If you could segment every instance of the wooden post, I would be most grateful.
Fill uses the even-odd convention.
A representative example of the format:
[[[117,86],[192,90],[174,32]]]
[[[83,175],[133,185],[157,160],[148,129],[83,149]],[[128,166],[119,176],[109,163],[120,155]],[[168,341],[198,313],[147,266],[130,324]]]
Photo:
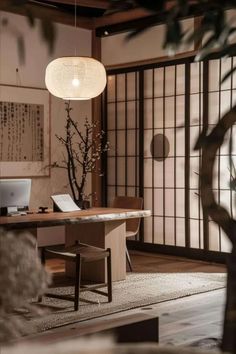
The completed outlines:
[[[93,195],[92,200],[92,205],[97,207],[102,205],[102,200],[102,187],[101,178],[99,175],[99,171],[101,171],[101,160],[97,160],[96,163],[96,168],[95,173],[92,173],[92,191]],[[94,132],[95,135],[99,132],[101,131],[101,123],[102,119],[101,114],[101,95],[96,98],[92,100],[92,122],[96,122],[97,123],[97,127]],[[97,37],[95,32],[93,29],[92,34],[92,57],[100,61],[101,61],[101,38]]]

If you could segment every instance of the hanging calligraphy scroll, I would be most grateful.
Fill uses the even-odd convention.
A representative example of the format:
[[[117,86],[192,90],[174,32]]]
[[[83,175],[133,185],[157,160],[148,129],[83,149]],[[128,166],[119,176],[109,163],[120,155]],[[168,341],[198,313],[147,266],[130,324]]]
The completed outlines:
[[[47,90],[32,88],[0,85],[0,178],[7,177],[45,176],[49,176],[50,170],[50,96]]]

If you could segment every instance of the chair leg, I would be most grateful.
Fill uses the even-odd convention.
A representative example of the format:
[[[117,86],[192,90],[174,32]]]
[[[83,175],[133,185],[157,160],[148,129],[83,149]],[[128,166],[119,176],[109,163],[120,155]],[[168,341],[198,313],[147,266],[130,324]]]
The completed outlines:
[[[42,265],[45,266],[46,260],[45,253],[45,249],[43,246],[40,251],[40,256]],[[41,295],[39,296],[38,297],[38,302],[42,302],[42,298],[43,296]]]
[[[126,247],[126,257],[131,273],[133,271],[130,257],[129,252],[127,246]]]
[[[79,254],[77,254],[76,257],[75,268],[76,266],[75,275],[75,283],[74,298],[75,296],[74,305],[74,310],[77,311],[79,307],[79,298],[80,292],[81,274],[81,258]]]
[[[40,252],[41,254],[41,262],[44,266],[45,265],[46,259],[45,255],[45,251],[44,247],[42,247]]]
[[[107,258],[107,279],[108,295],[108,302],[112,302],[112,276],[111,259],[111,250],[112,249],[108,248],[109,256]]]

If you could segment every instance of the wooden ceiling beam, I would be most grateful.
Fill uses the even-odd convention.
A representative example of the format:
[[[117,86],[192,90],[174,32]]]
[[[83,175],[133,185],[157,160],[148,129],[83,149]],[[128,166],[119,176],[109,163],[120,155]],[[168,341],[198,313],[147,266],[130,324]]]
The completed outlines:
[[[136,9],[125,10],[127,11],[122,11],[103,16],[96,19],[94,19],[94,26],[95,28],[113,25],[116,24],[122,23],[135,20],[149,16],[154,13],[149,11],[142,8],[134,8]]]
[[[105,10],[109,8],[111,4],[110,0],[76,0],[77,7],[78,6],[92,8],[104,9]],[[42,0],[45,2],[57,3],[61,4],[70,5],[75,5],[75,0]],[[39,1],[41,0],[37,0]]]
[[[141,19],[147,17],[158,15],[153,12],[146,9],[139,7],[134,8],[129,10],[116,12],[111,14],[105,15],[96,19],[94,19],[94,26],[95,28],[107,26],[114,25],[127,22]],[[175,4],[176,6],[176,0],[166,0],[165,8],[164,12],[170,10]],[[189,3],[190,4],[196,0],[190,0]]]
[[[23,6],[12,6],[10,0],[0,0],[0,10],[7,12],[14,13],[21,15],[26,16],[28,9],[32,13],[35,18],[49,18],[54,22],[74,26],[74,15],[65,12],[57,8],[45,6],[41,6],[35,3],[28,4]],[[78,27],[89,29],[93,29],[93,20],[90,18],[77,16],[77,21]]]
[[[169,10],[176,4],[176,0],[167,0],[166,6],[164,11],[155,13],[141,8],[137,8],[125,11],[116,12],[112,14],[101,17],[94,20],[94,26],[96,30],[96,35],[99,37],[115,34],[128,31],[132,31],[134,29],[143,29],[162,24],[166,22]],[[180,15],[179,19],[183,19],[192,18],[200,16],[205,12],[209,11],[214,4],[214,0],[210,0],[204,3],[200,3],[195,0],[189,0],[189,11],[187,15],[181,16]],[[226,9],[231,9],[226,0],[224,7]]]
[[[105,15],[96,19],[94,19],[94,26],[95,28],[113,25],[141,19],[147,17],[153,16],[154,14],[153,12],[141,7],[137,7],[129,10],[116,12],[111,14]],[[176,4],[176,0],[167,0],[165,8],[165,10],[169,10],[170,9]]]

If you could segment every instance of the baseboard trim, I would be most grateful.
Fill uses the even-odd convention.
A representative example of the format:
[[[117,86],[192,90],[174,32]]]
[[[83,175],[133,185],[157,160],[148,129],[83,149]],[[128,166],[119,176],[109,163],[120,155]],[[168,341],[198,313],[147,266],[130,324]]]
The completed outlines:
[[[127,245],[128,249],[133,250],[137,250],[141,251],[171,255],[188,258],[189,259],[199,260],[218,263],[225,264],[229,253],[223,252],[212,251],[208,251],[200,249],[189,248],[163,245],[152,244],[138,241],[131,240],[127,240]]]

